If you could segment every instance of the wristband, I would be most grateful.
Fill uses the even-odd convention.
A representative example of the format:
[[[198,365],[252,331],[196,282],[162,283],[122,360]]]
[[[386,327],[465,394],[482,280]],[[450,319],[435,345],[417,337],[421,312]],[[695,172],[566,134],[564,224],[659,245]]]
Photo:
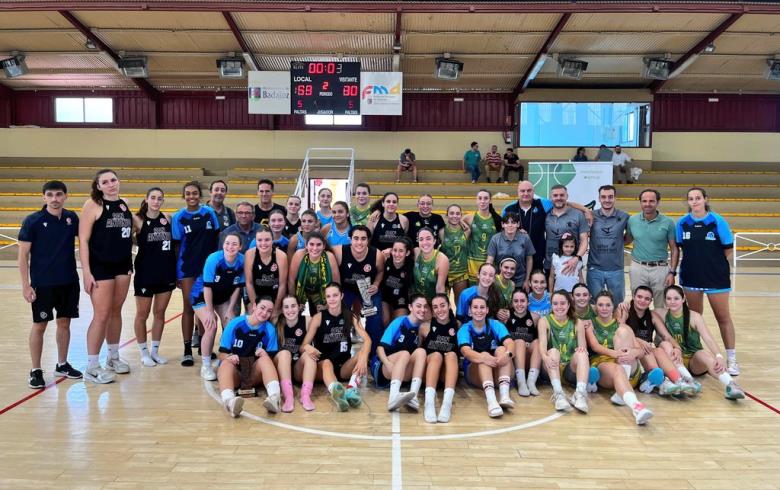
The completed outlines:
[[[715,355],[715,357],[723,359],[723,355],[720,353],[719,353]]]

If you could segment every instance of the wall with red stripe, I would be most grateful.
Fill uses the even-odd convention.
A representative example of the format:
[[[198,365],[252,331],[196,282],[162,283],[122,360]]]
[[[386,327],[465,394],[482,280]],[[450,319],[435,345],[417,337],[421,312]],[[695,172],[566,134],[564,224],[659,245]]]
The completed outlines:
[[[662,93],[654,97],[652,118],[654,132],[677,131],[738,132],[780,132],[780,95],[734,94],[684,94]]]

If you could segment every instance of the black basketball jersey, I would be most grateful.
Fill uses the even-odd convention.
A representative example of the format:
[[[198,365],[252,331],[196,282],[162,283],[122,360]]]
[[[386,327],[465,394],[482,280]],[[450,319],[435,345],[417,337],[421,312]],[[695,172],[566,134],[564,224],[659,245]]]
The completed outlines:
[[[321,312],[321,323],[315,335],[313,344],[321,353],[320,360],[328,359],[349,358],[351,351],[351,337],[343,314],[337,317],[332,315],[326,310]]]
[[[405,234],[398,214],[394,220],[389,221],[381,214],[372,233],[371,244],[374,247],[380,250],[391,248],[395,239],[406,235]]]
[[[280,284],[279,269],[276,259],[276,249],[272,247],[271,256],[269,263],[265,263],[261,260],[260,251],[256,249],[252,269],[252,276],[251,280],[257,299],[261,298],[265,296],[271,297],[273,301],[276,301]]]
[[[347,290],[359,295],[359,290],[356,283],[357,279],[368,278],[372,283],[376,278],[377,273],[376,266],[376,259],[377,249],[373,247],[369,247],[365,258],[361,261],[355,260],[350,246],[342,246],[342,259],[339,268],[342,286]]]
[[[395,266],[392,259],[388,259],[385,264],[385,268],[381,288],[382,297],[384,301],[399,307],[406,307],[408,303],[409,293],[413,275],[413,262],[407,261],[399,268]]]
[[[282,318],[278,321],[284,322],[283,332],[284,334],[284,341],[281,347],[281,349],[288,351],[292,354],[293,361],[299,360],[300,354],[300,348],[306,333],[306,321],[303,316],[299,316],[298,321],[295,325],[291,327],[287,325],[286,321]]]
[[[530,311],[526,311],[526,313],[523,317],[519,317],[512,311],[510,311],[510,317],[507,322],[506,326],[513,340],[522,340],[526,342],[532,342],[538,338],[538,332],[537,327],[534,323],[532,315]]]
[[[130,260],[132,253],[132,216],[124,200],[120,199],[116,201],[102,201],[102,212],[99,218],[94,222],[89,243],[90,259],[105,263],[119,263]]]
[[[428,354],[438,352],[444,354],[450,352],[459,352],[457,348],[457,335],[458,325],[454,315],[450,315],[449,321],[444,324],[440,324],[436,318],[432,318],[428,334],[425,338],[422,346]]]
[[[635,337],[647,342],[652,343],[655,330],[652,318],[652,313],[649,309],[645,311],[644,315],[640,318],[633,307],[631,307],[627,320],[627,325],[630,326],[634,333]]]
[[[136,236],[138,250],[135,260],[136,282],[141,285],[148,286],[165,285],[176,282],[176,256],[172,243],[171,222],[161,213],[157,218],[142,217],[142,225]]]
[[[299,231],[300,225],[300,219],[294,223],[291,223],[285,215],[285,226],[282,232],[282,234],[288,238],[292,237]]]

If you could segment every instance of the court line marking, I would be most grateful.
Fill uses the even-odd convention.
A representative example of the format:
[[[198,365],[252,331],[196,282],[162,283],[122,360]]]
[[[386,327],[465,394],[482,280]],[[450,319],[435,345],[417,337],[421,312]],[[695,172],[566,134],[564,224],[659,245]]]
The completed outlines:
[[[402,487],[402,468],[401,445],[401,432],[400,415],[397,410],[392,413],[392,455],[391,459],[392,469],[392,488],[395,490],[400,490]]]
[[[406,436],[398,434],[399,441],[434,441],[473,438],[502,434],[532,428],[552,421],[563,416],[564,412],[556,412],[543,418],[502,428],[475,432],[419,436]],[[262,423],[284,429],[315,435],[347,439],[382,441],[392,442],[394,435],[373,435],[330,431],[289,424],[253,414],[244,409],[240,416]],[[223,405],[221,398],[215,388],[213,383],[204,380],[204,387],[208,394],[221,406]]]
[[[744,393],[751,399],[770,410],[780,415],[780,409],[761,399],[748,392]]]
[[[0,416],[11,410],[35,397],[39,395],[67,379],[66,377],[57,377],[54,381],[49,383],[42,389],[36,390],[3,408],[0,411]],[[122,350],[138,338],[134,337],[129,339],[120,345],[118,349]],[[183,313],[178,313],[178,314],[164,321],[164,325],[180,317]],[[149,329],[146,334],[149,334],[153,329]],[[82,378],[77,381],[84,381]]]

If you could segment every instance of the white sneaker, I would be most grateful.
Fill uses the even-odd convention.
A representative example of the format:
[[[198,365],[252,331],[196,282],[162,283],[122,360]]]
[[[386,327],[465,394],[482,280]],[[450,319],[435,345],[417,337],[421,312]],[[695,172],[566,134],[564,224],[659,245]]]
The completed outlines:
[[[163,365],[168,363],[168,359],[155,352],[150,353],[152,359],[158,364],[162,364]]]
[[[387,405],[388,411],[393,411],[398,409],[402,406],[408,403],[411,399],[415,397],[415,394],[411,392],[402,392],[404,393],[399,393],[395,396],[389,399]]]
[[[672,382],[667,377],[660,386],[659,389],[659,395],[664,396],[673,396],[679,394],[680,390],[680,386]]]
[[[528,386],[524,384],[525,385],[518,386],[518,392],[519,396],[526,397],[530,396],[531,394],[530,390]]]
[[[611,396],[610,400],[612,403],[618,406],[625,406],[626,404],[622,397],[616,392]]]
[[[701,391],[701,384],[692,379],[686,379],[682,378],[679,383],[680,389],[680,393],[684,395],[693,396],[698,395]]]
[[[579,411],[585,414],[589,413],[589,407],[587,394],[579,391],[575,391],[571,401],[571,404]]]
[[[203,365],[201,368],[200,374],[203,379],[207,381],[213,381],[217,379],[217,376],[213,369],[210,365]]]
[[[632,408],[632,409],[637,425],[643,425],[647,423],[653,416],[653,412],[642,404],[639,403]]]
[[[451,406],[446,406],[442,403],[437,419],[437,423],[449,423],[451,416]]]
[[[539,396],[540,394],[535,384],[529,384],[528,387],[529,392],[531,396]]]
[[[511,399],[510,395],[505,396],[507,397],[503,397],[499,400],[499,404],[502,408],[509,409],[513,409],[515,406],[515,402]]]
[[[243,397],[234,397],[224,402],[225,408],[232,417],[237,418],[239,417],[243,407],[244,401]]]
[[[589,393],[595,393],[598,391],[598,387],[597,383],[588,383],[586,387],[586,391]]]
[[[416,412],[418,412],[420,408],[420,404],[417,395],[415,394],[413,398],[408,402],[406,404],[407,407],[412,410]]]
[[[563,392],[553,392],[551,400],[554,404],[556,411],[568,411],[572,409],[571,405]]]
[[[107,360],[105,369],[108,371],[112,371],[118,374],[126,374],[130,372],[130,365],[122,359],[118,357],[116,358]]]
[[[142,355],[142,356],[141,360],[143,365],[147,367],[153,367],[157,365],[157,364],[150,355],[146,354],[148,355]]]
[[[740,374],[740,370],[739,365],[736,359],[737,358],[729,358],[727,361],[727,372],[732,376],[739,376]]]
[[[503,410],[499,403],[495,401],[489,402],[487,407],[489,416],[493,418],[499,417],[503,415]]]
[[[279,412],[281,408],[281,399],[279,395],[275,394],[267,397],[264,401],[263,405],[269,413],[274,413],[274,414]]]
[[[435,402],[431,403],[424,403],[424,418],[427,423],[437,423],[437,416],[436,411]]]
[[[86,369],[83,374],[85,380],[98,384],[107,384],[112,382],[116,379],[114,373],[107,371],[99,366],[91,369]]]
[[[737,383],[732,381],[726,386],[725,393],[725,398],[732,400],[745,399],[745,393]]]

